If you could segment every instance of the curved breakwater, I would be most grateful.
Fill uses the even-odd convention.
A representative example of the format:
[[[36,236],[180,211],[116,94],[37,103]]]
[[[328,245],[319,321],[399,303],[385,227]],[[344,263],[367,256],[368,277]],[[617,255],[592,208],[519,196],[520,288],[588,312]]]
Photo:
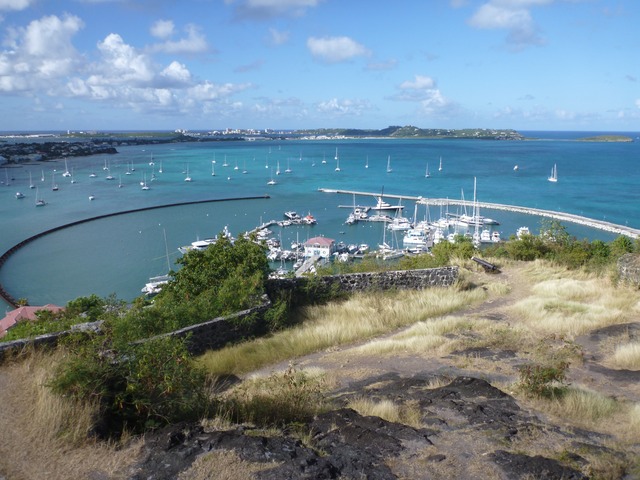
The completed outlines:
[[[270,198],[268,194],[259,196],[242,197],[200,200],[152,206],[105,214],[76,221],[55,227],[38,233],[20,242],[9,249],[0,256],[0,270],[10,257],[19,250],[30,243],[49,234],[78,225],[106,218],[122,215],[165,208],[189,205],[231,201],[265,199]],[[0,284],[0,297],[15,309],[18,305],[18,301],[5,289],[4,285]]]

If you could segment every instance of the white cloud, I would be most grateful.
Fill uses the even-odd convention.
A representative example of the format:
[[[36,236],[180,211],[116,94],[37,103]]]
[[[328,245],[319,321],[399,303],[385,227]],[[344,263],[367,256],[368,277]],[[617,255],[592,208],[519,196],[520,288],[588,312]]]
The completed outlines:
[[[156,52],[162,52],[170,54],[193,53],[200,53],[205,52],[210,49],[204,36],[196,25],[190,24],[185,27],[187,37],[177,40],[167,40],[162,43],[156,44],[151,47],[151,51]],[[167,33],[166,31],[162,33]]]
[[[337,116],[350,116],[348,115],[358,116],[371,109],[369,102],[362,100],[354,100],[348,99],[338,100],[336,97],[331,99],[317,104],[317,110],[322,113],[328,113]]]
[[[61,18],[56,16],[47,16],[31,22],[25,28],[12,28],[8,33],[6,44],[8,49],[0,52],[0,71],[2,75],[0,82],[0,91],[8,92],[13,91],[51,91],[57,85],[55,80],[71,73],[80,64],[81,58],[72,43],[72,38],[85,24],[76,16],[67,15]]]
[[[640,99],[636,99],[635,103],[636,107],[640,109]]]
[[[400,92],[392,97],[390,97],[394,100],[414,102],[418,104],[420,113],[427,115],[439,114],[440,115],[449,113],[458,108],[455,104],[443,96],[434,79],[428,76],[419,75],[415,75],[413,80],[408,80],[401,83],[399,87]]]
[[[311,37],[307,40],[307,47],[313,56],[323,61],[330,63],[336,63],[350,60],[359,56],[367,56],[371,53],[362,45],[350,38],[345,36],[339,37],[325,37],[321,38]]]
[[[535,23],[530,11],[531,7],[551,4],[555,0],[490,0],[486,3],[481,5],[469,21],[470,26],[483,29],[502,29],[508,31],[507,44],[513,50],[520,50],[528,46],[537,45],[544,43],[538,32],[538,28]]]
[[[160,73],[160,76],[165,78],[169,80],[172,84],[176,84],[189,85],[191,82],[191,74],[188,69],[184,65],[174,61]]]
[[[288,31],[282,32],[274,28],[269,28],[269,43],[276,46],[284,44],[289,41],[290,34]]]
[[[23,10],[29,7],[35,0],[0,0],[0,11],[4,10],[11,11],[16,11]]]
[[[163,39],[170,38],[174,33],[175,27],[173,21],[169,20],[157,20],[152,26],[150,30],[151,35],[157,38]]]
[[[102,54],[103,58],[99,68],[104,78],[109,82],[120,84],[126,83],[136,86],[140,86],[150,83],[154,76],[153,66],[150,58],[146,55],[138,52],[131,46],[125,43],[120,35],[111,33],[104,40],[98,44],[98,49]]]
[[[236,17],[243,19],[263,20],[281,16],[289,16],[298,17],[304,15],[308,9],[318,6],[322,0],[239,0],[235,10]],[[229,4],[236,3],[234,0],[226,0],[225,3]]]

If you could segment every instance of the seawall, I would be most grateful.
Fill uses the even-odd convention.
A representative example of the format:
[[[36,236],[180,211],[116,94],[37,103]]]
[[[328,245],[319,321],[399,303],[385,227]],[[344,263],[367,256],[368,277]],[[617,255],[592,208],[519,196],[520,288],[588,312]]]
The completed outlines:
[[[33,241],[52,233],[68,228],[93,221],[111,217],[139,212],[171,207],[218,202],[245,200],[268,199],[268,195],[259,196],[227,198],[202,200],[174,203],[147,207],[105,214],[76,221],[49,229],[32,236],[22,241],[8,249],[0,258],[0,269],[12,255],[25,246]],[[0,297],[16,309],[17,301],[5,288],[1,283],[0,286]]]

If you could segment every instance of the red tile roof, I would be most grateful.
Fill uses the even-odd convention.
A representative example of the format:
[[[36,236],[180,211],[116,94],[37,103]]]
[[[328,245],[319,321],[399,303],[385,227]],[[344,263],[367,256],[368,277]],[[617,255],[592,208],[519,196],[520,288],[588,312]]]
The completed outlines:
[[[0,320],[0,337],[5,335],[6,331],[20,321],[27,320],[33,320],[37,319],[36,312],[40,310],[48,310],[55,313],[65,309],[62,307],[52,304],[48,304],[43,306],[25,306],[19,307],[7,313],[5,317]]]
[[[335,240],[326,237],[322,237],[318,236],[319,237],[314,237],[306,241],[304,245],[307,246],[319,245],[320,246],[331,246],[334,242],[335,244]]]

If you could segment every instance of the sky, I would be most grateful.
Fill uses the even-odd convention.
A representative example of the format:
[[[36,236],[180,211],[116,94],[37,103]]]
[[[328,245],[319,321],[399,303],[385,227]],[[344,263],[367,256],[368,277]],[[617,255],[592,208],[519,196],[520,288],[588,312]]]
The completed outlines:
[[[640,123],[640,0],[361,0],[0,0],[0,131],[178,130],[346,128],[380,129],[392,125],[412,125],[422,128],[510,128],[522,130],[638,131]]]

